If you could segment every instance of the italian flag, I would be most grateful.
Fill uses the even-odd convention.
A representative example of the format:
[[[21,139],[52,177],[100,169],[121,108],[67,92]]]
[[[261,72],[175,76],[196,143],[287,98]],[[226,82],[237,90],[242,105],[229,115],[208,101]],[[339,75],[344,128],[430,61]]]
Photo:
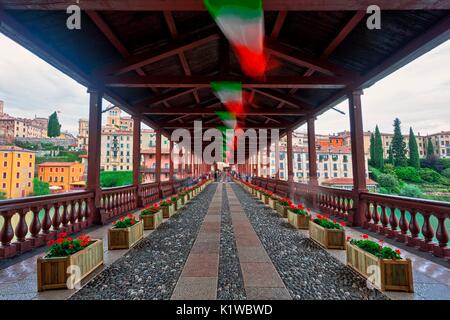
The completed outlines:
[[[263,76],[267,67],[267,60],[264,54],[264,17],[263,13],[262,0],[204,0],[204,4],[218,25],[233,47],[240,62],[242,70],[245,74],[251,77],[259,77]]]
[[[237,115],[243,112],[243,104],[242,87],[242,83],[238,82],[211,82],[211,87],[213,91],[220,101],[224,104],[228,111]]]
[[[223,122],[226,127],[230,128],[235,129],[237,125],[237,121],[236,116],[234,113],[225,111],[217,111],[216,114],[219,118]]]

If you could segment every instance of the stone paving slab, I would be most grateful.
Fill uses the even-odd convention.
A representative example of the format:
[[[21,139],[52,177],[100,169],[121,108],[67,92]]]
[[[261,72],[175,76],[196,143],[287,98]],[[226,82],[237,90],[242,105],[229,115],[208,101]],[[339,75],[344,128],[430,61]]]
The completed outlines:
[[[176,287],[172,295],[171,300],[215,300],[217,297],[217,287],[218,277],[180,277]]]
[[[247,287],[246,289],[247,299],[252,300],[288,300],[292,299],[287,289],[283,287],[284,288],[269,288],[251,287]]]
[[[285,288],[284,284],[275,268],[271,262],[241,262],[241,267],[244,279],[246,290],[250,287],[271,288]]]

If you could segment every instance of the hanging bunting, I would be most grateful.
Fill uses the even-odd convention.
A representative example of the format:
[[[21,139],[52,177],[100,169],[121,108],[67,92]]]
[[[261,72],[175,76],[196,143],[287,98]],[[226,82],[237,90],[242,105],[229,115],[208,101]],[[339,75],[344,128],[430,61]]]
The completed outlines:
[[[223,82],[211,82],[211,87],[213,91],[218,98],[224,105],[228,111],[233,113],[237,116],[243,112],[243,104],[242,87],[242,83],[238,82],[229,82],[225,81]]]
[[[267,59],[264,53],[264,16],[262,0],[204,0],[204,4],[234,49],[239,60],[243,73],[251,77],[262,77],[266,71],[267,65]]]

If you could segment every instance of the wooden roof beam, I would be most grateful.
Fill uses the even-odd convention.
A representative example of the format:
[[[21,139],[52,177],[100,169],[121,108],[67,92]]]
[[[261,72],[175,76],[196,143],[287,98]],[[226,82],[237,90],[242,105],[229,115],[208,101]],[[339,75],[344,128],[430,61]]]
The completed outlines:
[[[300,101],[288,95],[274,91],[265,91],[257,89],[254,89],[255,92],[266,97],[268,97],[281,102],[297,108],[309,110],[313,110],[314,106],[309,104],[305,102]]]
[[[91,0],[87,1],[80,1],[79,5],[83,10],[136,11],[162,11],[166,10],[177,11],[205,11],[206,9],[202,0],[173,0],[169,1],[155,0]],[[264,0],[264,10],[271,11],[289,10],[296,11],[349,11],[364,10],[370,5],[374,4],[372,0],[323,0],[319,1],[303,0]],[[450,9],[450,4],[446,1],[401,0],[377,0],[376,3],[383,10],[417,10]],[[74,0],[3,0],[2,2],[6,9],[31,10],[66,10],[68,6],[74,4]]]
[[[277,76],[267,77],[261,80],[255,80],[234,76],[220,77],[222,76],[112,76],[101,78],[102,83],[107,87],[133,87],[137,88],[151,86],[151,87],[172,88],[210,88],[211,81],[241,81],[243,88],[297,88],[320,89],[337,89],[346,87],[353,79],[346,77],[335,77],[319,76],[315,77],[283,76]]]
[[[212,109],[212,107],[221,104],[219,102],[209,104],[210,108],[206,107],[189,108],[183,107],[164,108],[160,107],[156,108],[152,108],[142,112],[142,114],[153,115],[179,115],[183,114],[194,115],[216,115],[217,112],[227,112],[228,110],[223,108],[217,109]],[[239,115],[246,116],[252,116],[250,115],[258,116],[262,115],[267,116],[302,116],[306,114],[306,112],[302,110],[296,109],[284,109],[262,108],[264,109],[252,110],[248,110],[244,111]]]

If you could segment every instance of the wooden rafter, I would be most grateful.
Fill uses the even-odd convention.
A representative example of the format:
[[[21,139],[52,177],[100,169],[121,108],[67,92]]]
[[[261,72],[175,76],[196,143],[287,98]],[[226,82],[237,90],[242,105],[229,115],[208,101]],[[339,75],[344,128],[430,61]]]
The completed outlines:
[[[148,109],[147,111],[143,111],[142,114],[155,115],[179,115],[188,113],[191,115],[216,115],[217,112],[227,112],[228,110],[223,108],[217,109],[212,109],[212,107],[218,106],[221,102],[216,102],[204,107],[203,106],[194,108],[183,107],[161,108],[162,107]],[[262,114],[269,116],[273,115],[298,116],[305,115],[307,112],[297,109],[284,109],[282,110],[270,108],[262,108],[258,110],[249,110],[243,111],[240,115],[244,116],[248,116],[252,115],[257,116]]]
[[[173,41],[169,44],[158,49],[143,53],[131,56],[120,62],[112,64],[103,68],[97,72],[98,74],[109,75],[120,75],[159,61],[188,50],[207,44],[220,38],[220,34],[211,34],[200,38],[196,37],[194,38],[190,37]]]
[[[171,11],[164,11],[164,15],[166,22],[168,26],[173,39],[175,40],[178,39],[178,34],[175,22],[172,15]],[[185,55],[183,51],[179,51],[178,54],[180,61],[181,64],[184,71],[185,75],[189,76],[192,75],[190,68]],[[200,101],[197,90],[195,89],[194,88],[193,93],[194,97],[197,103],[200,103]]]

